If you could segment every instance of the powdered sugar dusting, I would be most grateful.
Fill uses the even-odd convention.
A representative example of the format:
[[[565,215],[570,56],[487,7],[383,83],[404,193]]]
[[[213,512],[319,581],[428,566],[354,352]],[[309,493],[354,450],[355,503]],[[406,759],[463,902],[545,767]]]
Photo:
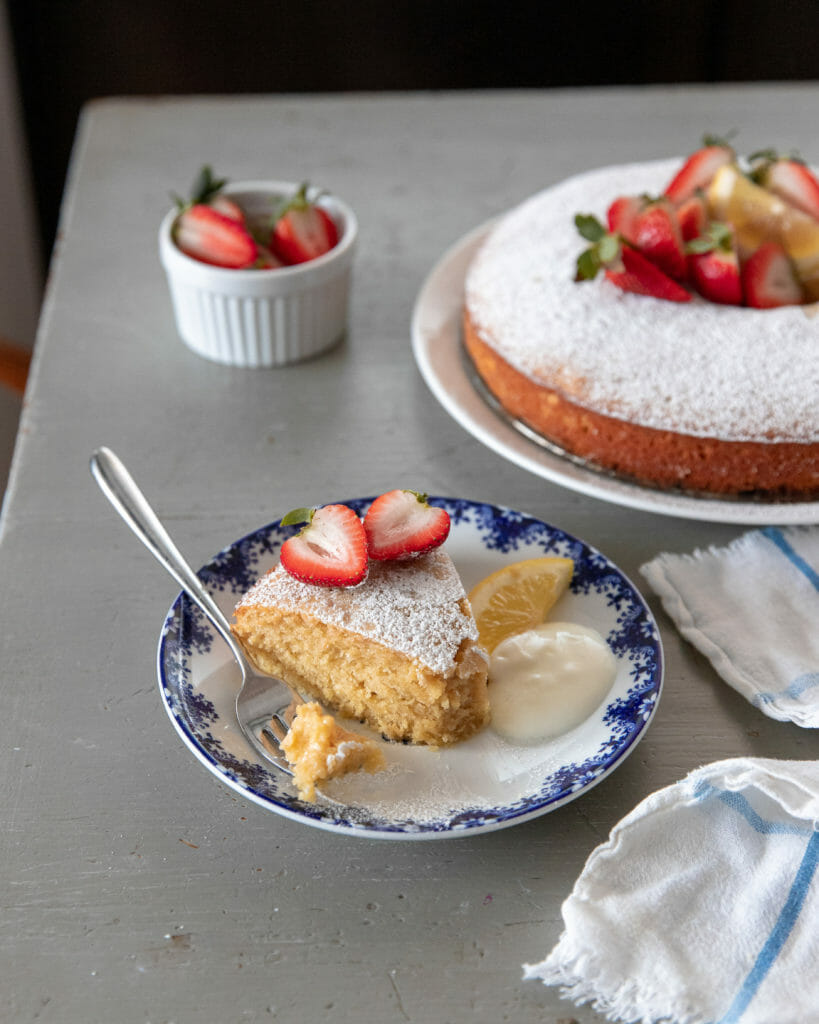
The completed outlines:
[[[602,278],[578,284],[573,281],[576,258],[586,245],[574,226],[575,213],[593,213],[604,223],[607,207],[620,194],[660,193],[682,161],[672,160],[605,168],[576,176],[527,200],[499,223],[479,252],[466,277],[466,302],[478,331],[507,361],[535,381],[555,383],[584,406],[646,426],[731,440],[816,442],[819,438],[819,319],[816,306],[761,311],[713,304],[696,297],[685,305],[625,293]]]
[[[332,771],[347,760],[347,758],[356,755],[364,750],[364,744],[356,740],[345,740],[339,744],[336,750],[326,755],[326,765],[329,771]]]
[[[453,669],[460,644],[466,638],[477,642],[478,634],[473,618],[462,611],[458,603],[466,594],[451,558],[442,550],[436,550],[407,561],[371,562],[367,579],[357,587],[349,588],[316,586],[299,582],[280,566],[260,579],[243,598],[238,605],[260,605],[292,611],[302,610],[325,624],[340,627],[391,647],[440,674],[447,674]]]

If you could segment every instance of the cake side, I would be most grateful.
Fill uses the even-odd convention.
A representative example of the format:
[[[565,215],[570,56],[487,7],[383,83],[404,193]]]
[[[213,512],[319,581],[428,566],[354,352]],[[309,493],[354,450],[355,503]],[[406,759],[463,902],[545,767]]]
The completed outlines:
[[[477,331],[467,310],[463,319],[464,344],[483,383],[508,413],[566,451],[603,469],[651,486],[674,487],[723,495],[755,494],[787,498],[810,498],[819,495],[819,444],[791,442],[726,441],[718,438],[689,435],[635,424],[603,414],[570,400],[560,390],[538,384],[504,359]]]

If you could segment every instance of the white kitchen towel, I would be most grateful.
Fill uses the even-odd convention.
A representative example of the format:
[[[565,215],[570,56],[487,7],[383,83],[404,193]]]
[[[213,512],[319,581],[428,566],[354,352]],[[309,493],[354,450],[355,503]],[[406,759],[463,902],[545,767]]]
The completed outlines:
[[[682,634],[710,660],[717,671],[727,682],[770,717],[808,727],[819,727],[819,530],[813,527],[767,528],[746,533],[726,547],[697,551],[691,555],[661,554],[640,569]]]
[[[556,947],[542,963],[524,965],[524,977],[562,987],[562,995],[578,1004],[590,1003],[611,1021],[675,1024],[810,1024],[819,1020],[819,763],[740,758],[713,763],[691,773],[684,780],[650,795],[613,829],[608,841],[593,851],[562,910],[565,929]]]

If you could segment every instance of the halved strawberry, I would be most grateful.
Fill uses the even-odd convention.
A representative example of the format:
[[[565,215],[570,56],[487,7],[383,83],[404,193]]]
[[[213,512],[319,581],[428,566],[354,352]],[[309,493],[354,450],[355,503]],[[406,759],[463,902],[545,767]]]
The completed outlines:
[[[667,199],[652,200],[637,216],[633,228],[635,245],[647,258],[669,276],[678,280],[685,279],[687,267],[682,235],[674,209]]]
[[[330,215],[319,205],[307,197],[308,184],[304,183],[296,194],[279,212],[271,235],[270,248],[285,264],[297,264],[317,258],[335,247],[339,240],[338,228]]]
[[[751,177],[755,182],[815,219],[819,220],[819,181],[801,159],[795,156],[782,157],[773,151],[763,151],[748,157],[752,165]]]
[[[375,499],[366,513],[363,524],[366,535],[369,557],[375,560],[398,559],[413,556],[437,547],[445,541],[450,529],[450,519],[446,510],[428,504],[427,495],[409,490],[392,490]]]
[[[703,140],[704,145],[689,156],[663,192],[673,203],[680,203],[691,197],[698,190],[704,190],[710,182],[718,169],[725,164],[732,162],[736,158],[733,148],[724,140],[706,136]]]
[[[709,227],[706,233],[693,240],[687,247],[691,279],[699,294],[710,301],[721,304],[742,305],[743,295],[739,263],[732,230],[729,226],[715,221]]]
[[[303,582],[326,586],[355,586],[366,578],[368,565],[367,540],[362,522],[353,510],[346,505],[334,504],[315,509],[297,509],[285,516],[281,522],[285,525],[308,521],[301,532],[283,543],[280,554],[281,564],[289,574]]]
[[[760,246],[749,258],[742,268],[742,285],[747,305],[755,308],[766,309],[789,305],[801,304],[804,300],[803,291],[792,264],[784,248],[778,242],[770,241]]]
[[[708,222],[708,213],[707,206],[703,193],[697,192],[678,206],[676,212],[682,238],[684,242],[688,242],[706,233]]]
[[[592,244],[578,256],[575,281],[593,280],[601,269],[605,271],[606,277],[613,283],[624,290],[676,302],[691,301],[690,293],[651,262],[635,248],[623,243],[619,235],[608,233],[602,225],[593,215],[579,215],[575,216],[575,223],[580,234]]]
[[[607,212],[607,221],[609,231],[614,234],[619,234],[628,241],[635,243],[636,239],[635,227],[637,219],[645,205],[647,199],[642,196],[623,196],[617,198],[610,206]]]
[[[223,194],[223,190],[228,183],[228,178],[215,178],[210,165],[205,165],[200,170],[191,188],[190,198],[185,199],[173,194],[177,206],[180,213],[193,206],[200,204],[209,205],[218,212],[244,225],[247,221],[244,212],[236,202]]]
[[[217,266],[238,269],[252,266],[257,257],[257,245],[243,225],[219,212],[209,205],[196,204],[183,210],[177,218],[174,227],[174,239],[178,247],[188,255],[202,262]]]
[[[691,300],[691,295],[686,289],[651,262],[639,250],[624,246],[621,253],[622,268],[606,269],[606,278],[623,290],[675,302],[687,302]]]

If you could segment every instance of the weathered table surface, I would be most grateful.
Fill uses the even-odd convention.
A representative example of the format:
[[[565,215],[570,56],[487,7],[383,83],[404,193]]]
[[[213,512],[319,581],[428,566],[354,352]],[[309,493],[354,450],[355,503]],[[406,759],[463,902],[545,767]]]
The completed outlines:
[[[593,1009],[575,1009],[552,990],[521,979],[521,963],[542,958],[561,932],[560,906],[589,853],[641,798],[705,762],[733,755],[817,758],[819,736],[763,717],[720,681],[709,664],[678,637],[653,596],[669,665],[663,699],[645,740],[622,766],[583,798],[520,827],[451,841],[406,843],[340,837],[280,817],[244,800],[202,768],[180,741],[163,710],[156,681],[155,652],[161,623],[177,589],[114,515],[88,474],[88,456],[101,443],[122,455],[195,565],[295,505],[378,492],[407,482],[436,494],[468,497],[524,509],[588,540],[637,580],[639,565],[658,552],[725,543],[745,529],[630,510],[553,485],[500,458],[463,430],[436,402],[417,371],[410,346],[409,321],[418,289],[441,254],[471,228],[544,186],[591,167],[685,153],[708,131],[738,130],[741,149],[813,145],[819,86],[752,86],[495,93],[107,100],[87,107],[81,120],[5,510],[0,551],[4,699],[0,725],[1,1019],[12,1021],[96,1022],[384,1021],[598,1021]],[[234,179],[268,177],[325,183],[355,207],[361,226],[349,334],[344,344],[319,360],[275,372],[226,369],[193,356],[178,340],[156,247],[156,231],[171,191],[183,191],[204,161]]]

